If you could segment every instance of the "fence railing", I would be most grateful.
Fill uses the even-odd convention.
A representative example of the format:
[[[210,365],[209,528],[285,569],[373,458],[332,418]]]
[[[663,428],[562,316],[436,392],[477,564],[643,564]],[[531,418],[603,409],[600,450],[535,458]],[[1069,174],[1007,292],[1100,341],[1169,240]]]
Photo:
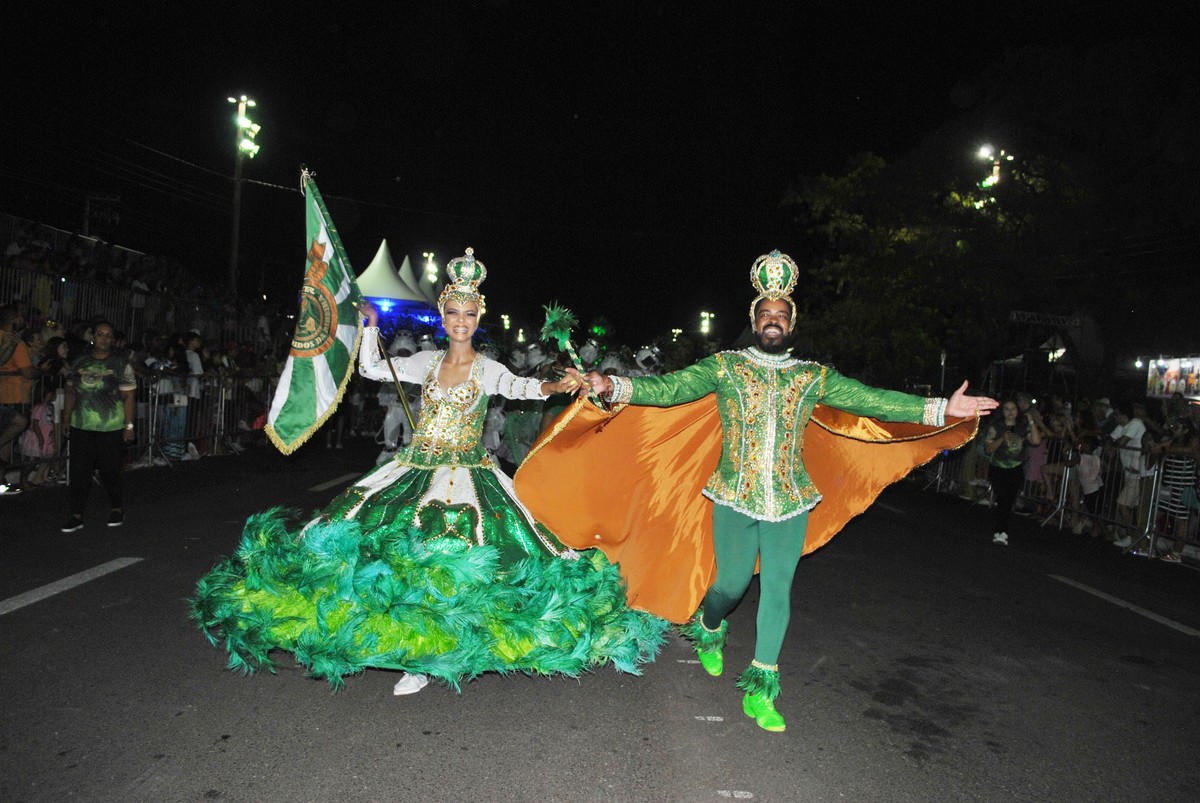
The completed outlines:
[[[1037,466],[1036,472],[1028,471],[1014,512],[1035,518],[1042,526],[1088,533],[1125,546],[1130,555],[1154,556],[1182,540],[1186,553],[1195,555],[1200,543],[1197,538],[1200,511],[1188,504],[1196,497],[1165,481],[1160,462],[1146,462],[1139,447],[1118,448],[1110,446],[1097,451],[1101,458],[1101,489],[1087,496],[1083,495],[1076,462],[1069,460]],[[989,506],[993,504],[987,459],[973,442],[957,450],[945,452],[911,476],[927,490],[956,494],[966,500]],[[1122,454],[1134,455],[1143,460],[1122,460]],[[1127,469],[1127,463],[1142,466],[1134,470]]]
[[[277,384],[274,378],[226,376],[206,376],[191,384],[178,375],[152,374],[140,382],[136,394],[135,440],[125,445],[125,466],[169,465],[180,460],[192,460],[200,456],[239,453],[253,440],[262,438],[262,422]],[[63,390],[52,391],[44,378],[34,381],[33,402],[28,411],[29,427],[10,444],[10,453],[0,456],[8,463],[0,482],[13,488],[65,483],[66,462],[69,458],[69,423],[62,420]],[[33,434],[34,429],[45,434],[40,438]]]
[[[139,291],[100,282],[87,281],[28,268],[9,266],[0,268],[0,304],[19,299],[27,302],[35,315],[68,324],[76,320],[91,320],[102,318],[112,323],[116,330],[132,336],[152,329],[164,334],[188,331],[198,331],[205,340],[214,342],[232,339],[242,343],[270,344],[270,335],[253,322],[235,317],[208,301],[193,300],[164,293]]]

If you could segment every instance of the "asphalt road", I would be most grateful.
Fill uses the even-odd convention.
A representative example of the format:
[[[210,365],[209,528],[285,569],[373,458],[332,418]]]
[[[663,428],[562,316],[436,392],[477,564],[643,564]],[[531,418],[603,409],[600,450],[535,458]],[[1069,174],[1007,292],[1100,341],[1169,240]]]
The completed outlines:
[[[1194,744],[1200,719],[1200,574],[1191,568],[1123,556],[1091,539],[1019,522],[1008,548],[992,545],[985,510],[907,482],[895,486],[824,549],[803,561],[796,579],[792,625],[781,661],[785,734],[766,734],[743,715],[733,677],[752,658],[756,586],[731,618],[726,677],[705,676],[686,644],[674,636],[641,678],[605,670],[577,679],[484,676],[457,692],[433,685],[412,697],[392,697],[395,673],[368,670],[335,694],[281,654],[277,674],[244,676],[225,670],[224,652],[210,646],[186,618],[186,601],[197,578],[235,547],[246,515],[276,505],[316,509],[371,463],[375,447],[359,441],[342,452],[311,448],[288,460],[263,451],[129,472],[126,525],[106,529],[98,493],[85,530],[60,534],[66,501],[62,488],[0,499],[0,661],[4,662],[0,740],[0,799],[7,801],[442,801],[662,801],[1194,800],[1200,779]],[[56,593],[53,584],[89,572],[92,578]]]

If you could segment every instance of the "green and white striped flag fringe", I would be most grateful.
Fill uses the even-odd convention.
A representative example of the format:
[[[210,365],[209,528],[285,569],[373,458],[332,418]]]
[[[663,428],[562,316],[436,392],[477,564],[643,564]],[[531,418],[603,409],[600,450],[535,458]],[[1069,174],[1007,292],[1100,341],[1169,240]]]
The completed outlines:
[[[357,307],[363,300],[341,242],[314,181],[306,171],[303,179],[306,205],[307,265],[291,347],[269,413],[265,430],[272,443],[284,454],[290,454],[302,445],[334,412],[353,373],[362,330],[361,317]]]

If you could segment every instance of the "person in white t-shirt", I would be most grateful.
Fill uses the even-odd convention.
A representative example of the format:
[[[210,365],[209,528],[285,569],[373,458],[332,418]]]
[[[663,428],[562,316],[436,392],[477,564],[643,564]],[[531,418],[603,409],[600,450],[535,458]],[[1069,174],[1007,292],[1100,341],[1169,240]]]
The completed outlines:
[[[1125,531],[1122,537],[1115,541],[1114,545],[1122,549],[1130,547],[1132,543],[1143,482],[1146,472],[1146,463],[1143,451],[1143,440],[1147,430],[1144,421],[1137,414],[1142,408],[1122,403],[1117,406],[1116,413],[1117,426],[1110,435],[1112,447],[1118,450],[1124,477],[1122,486],[1117,498],[1117,516],[1120,528]]]
[[[193,331],[186,336],[187,393],[188,399],[186,432],[188,440],[185,459],[197,459],[201,456],[195,442],[202,440],[206,433],[201,409],[203,396],[201,382],[204,375],[204,368],[200,353],[203,343],[202,335]]]

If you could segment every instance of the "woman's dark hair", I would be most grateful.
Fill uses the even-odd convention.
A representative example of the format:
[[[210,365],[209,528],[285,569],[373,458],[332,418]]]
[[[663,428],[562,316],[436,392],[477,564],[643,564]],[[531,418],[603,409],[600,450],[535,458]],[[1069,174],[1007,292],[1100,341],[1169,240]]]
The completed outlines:
[[[58,346],[67,341],[62,337],[56,336],[49,339],[45,344],[39,358],[38,366],[44,375],[43,384],[48,388],[57,388],[62,387],[64,381],[62,370],[69,360],[60,356],[57,352]]]
[[[59,345],[66,342],[65,338],[60,336],[53,336],[46,341],[43,347],[42,353],[43,363],[47,360],[59,359],[57,351]]]

